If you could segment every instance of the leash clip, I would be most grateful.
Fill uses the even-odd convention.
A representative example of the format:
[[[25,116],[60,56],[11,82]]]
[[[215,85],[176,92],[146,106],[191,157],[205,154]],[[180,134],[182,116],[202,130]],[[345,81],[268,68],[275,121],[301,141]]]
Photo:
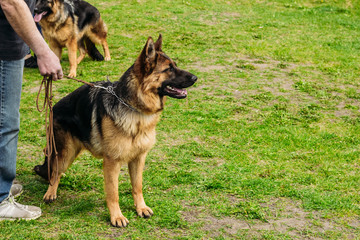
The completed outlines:
[[[135,112],[138,112],[135,108],[128,104],[121,98],[115,93],[114,88],[112,85],[108,85],[110,86],[104,87],[99,85],[95,85],[93,86],[99,88],[103,89],[110,94],[116,97],[120,103],[121,103],[127,107],[131,110]]]
[[[111,94],[117,97],[117,95],[115,93],[113,86],[109,86],[105,88],[106,91]]]

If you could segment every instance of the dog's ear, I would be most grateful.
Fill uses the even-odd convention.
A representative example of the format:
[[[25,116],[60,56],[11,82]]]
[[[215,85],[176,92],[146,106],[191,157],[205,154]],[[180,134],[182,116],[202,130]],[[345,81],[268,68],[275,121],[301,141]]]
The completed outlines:
[[[151,74],[152,70],[155,68],[156,62],[156,52],[154,43],[153,38],[149,37],[140,55],[136,61],[134,66],[136,70],[137,73],[141,73],[143,77],[144,76]]]
[[[145,52],[145,61],[151,62],[155,60],[156,52],[154,43],[152,38],[150,37],[149,37],[146,44],[144,48]]]
[[[155,44],[155,48],[157,52],[158,51],[162,52],[162,36],[160,33],[159,36]]]

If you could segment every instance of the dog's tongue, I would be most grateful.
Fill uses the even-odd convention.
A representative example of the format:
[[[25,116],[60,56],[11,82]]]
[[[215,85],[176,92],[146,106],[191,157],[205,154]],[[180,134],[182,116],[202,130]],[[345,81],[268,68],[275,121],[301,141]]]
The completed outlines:
[[[186,89],[182,89],[169,86],[167,86],[166,89],[167,92],[177,96],[179,97],[184,96],[182,97],[186,97],[187,93],[187,90]]]
[[[44,15],[48,12],[43,12],[39,14],[35,14],[34,19],[35,22],[40,22],[41,19],[43,15]]]

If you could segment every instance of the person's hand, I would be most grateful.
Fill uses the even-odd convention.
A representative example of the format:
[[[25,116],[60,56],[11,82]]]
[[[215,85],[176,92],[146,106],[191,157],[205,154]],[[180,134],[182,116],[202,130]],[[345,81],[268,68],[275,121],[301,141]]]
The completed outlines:
[[[56,54],[49,49],[48,50],[43,52],[39,54],[37,54],[37,61],[39,70],[41,75],[44,76],[51,76],[53,81],[63,78],[63,73],[59,58],[55,55]]]

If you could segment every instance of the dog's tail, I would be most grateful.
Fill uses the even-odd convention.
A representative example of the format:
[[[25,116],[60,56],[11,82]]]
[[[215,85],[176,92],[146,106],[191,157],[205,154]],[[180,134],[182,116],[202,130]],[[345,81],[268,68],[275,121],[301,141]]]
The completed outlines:
[[[94,43],[91,41],[89,37],[85,36],[84,39],[85,44],[88,54],[93,60],[98,61],[103,61],[104,59],[103,55],[99,52]]]

